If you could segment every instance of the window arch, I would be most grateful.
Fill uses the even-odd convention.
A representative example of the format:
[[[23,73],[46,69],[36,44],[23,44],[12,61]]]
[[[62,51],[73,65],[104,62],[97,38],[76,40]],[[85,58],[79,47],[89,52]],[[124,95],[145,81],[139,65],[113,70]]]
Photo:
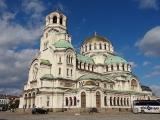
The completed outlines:
[[[87,51],[87,45],[85,45],[85,51]]]
[[[53,23],[57,23],[57,16],[54,16],[53,19]]]
[[[59,76],[61,73],[61,68],[59,68]]]
[[[122,69],[124,72],[124,64],[122,64]]]
[[[113,65],[111,65],[111,69],[113,72]]]
[[[104,106],[107,106],[107,96],[105,96],[104,99]]]
[[[106,71],[108,71],[108,64],[106,67]]]
[[[104,44],[104,48],[106,51],[106,44]]]
[[[63,19],[62,15],[61,17],[60,15],[60,23],[62,26]]]
[[[89,44],[89,50],[91,50],[91,44]]]
[[[117,70],[119,70],[119,64],[117,64]]]
[[[102,46],[100,42],[99,47],[101,50],[102,48]]]
[[[66,106],[68,106],[68,98],[66,96]]]
[[[94,47],[95,51],[97,48],[96,47],[96,43],[94,43]]]
[[[112,97],[110,97],[110,106],[112,106]]]

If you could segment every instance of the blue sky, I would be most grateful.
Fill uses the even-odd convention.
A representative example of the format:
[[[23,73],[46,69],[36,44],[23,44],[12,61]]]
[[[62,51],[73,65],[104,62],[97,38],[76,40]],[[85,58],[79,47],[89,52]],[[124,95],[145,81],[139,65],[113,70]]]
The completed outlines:
[[[117,55],[122,57],[129,62],[132,66],[132,73],[136,75],[139,79],[142,85],[149,86],[156,95],[160,96],[160,35],[160,0],[95,0],[97,1],[89,0],[23,0],[0,0],[0,93],[18,95],[22,92],[24,83],[27,82],[28,76],[28,70],[30,62],[32,61],[36,53],[39,49],[40,40],[39,38],[43,33],[43,29],[45,25],[45,16],[53,11],[57,9],[66,15],[68,19],[68,31],[72,38],[72,43],[79,53],[79,48],[84,40],[93,35],[96,30],[97,35],[107,37],[114,46],[114,50]]]

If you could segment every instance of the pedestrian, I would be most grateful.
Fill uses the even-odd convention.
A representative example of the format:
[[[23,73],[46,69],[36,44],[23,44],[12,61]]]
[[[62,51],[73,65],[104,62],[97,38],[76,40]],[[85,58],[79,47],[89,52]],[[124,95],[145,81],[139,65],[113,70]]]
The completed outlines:
[[[93,113],[93,111],[91,107],[89,109],[89,114],[92,113]]]
[[[108,110],[105,108],[106,113],[108,114]]]

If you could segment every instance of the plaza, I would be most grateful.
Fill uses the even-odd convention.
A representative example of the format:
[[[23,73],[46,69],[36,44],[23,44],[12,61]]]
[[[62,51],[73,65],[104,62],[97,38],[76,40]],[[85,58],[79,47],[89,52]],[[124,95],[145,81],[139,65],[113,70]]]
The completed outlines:
[[[90,114],[88,113],[80,115],[71,114],[61,113],[63,112],[58,112],[54,113],[54,112],[47,114],[41,114],[33,115],[29,113],[21,113],[17,112],[11,113],[8,111],[6,112],[0,112],[0,120],[107,120],[137,120],[141,119],[142,120],[158,120],[159,118],[159,114],[134,114],[130,112],[126,113],[125,112],[120,114],[116,113],[114,114],[96,113]]]

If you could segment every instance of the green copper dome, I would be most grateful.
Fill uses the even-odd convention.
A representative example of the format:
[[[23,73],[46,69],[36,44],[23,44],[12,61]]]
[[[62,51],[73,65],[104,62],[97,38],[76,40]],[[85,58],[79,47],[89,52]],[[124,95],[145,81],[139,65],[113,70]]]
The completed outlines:
[[[107,58],[106,59],[104,62],[105,64],[116,63],[126,63],[128,62],[124,59],[120,57],[116,56],[112,56]]]
[[[65,40],[61,40],[59,41],[54,44],[55,48],[70,48],[74,49],[74,46],[73,48],[72,44]]]

